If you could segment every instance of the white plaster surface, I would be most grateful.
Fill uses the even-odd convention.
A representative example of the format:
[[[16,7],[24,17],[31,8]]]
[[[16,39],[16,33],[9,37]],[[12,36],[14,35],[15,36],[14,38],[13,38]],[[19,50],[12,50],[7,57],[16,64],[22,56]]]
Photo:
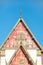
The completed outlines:
[[[37,56],[37,65],[42,65],[42,61],[41,56]]]
[[[7,64],[15,52],[15,50],[5,50],[5,58],[7,62]]]
[[[5,57],[3,55],[1,58],[1,63],[0,64],[2,65],[6,65],[5,61]]]
[[[36,54],[36,49],[30,49],[28,50],[27,50],[30,56],[34,62],[35,63],[36,63],[37,53]]]

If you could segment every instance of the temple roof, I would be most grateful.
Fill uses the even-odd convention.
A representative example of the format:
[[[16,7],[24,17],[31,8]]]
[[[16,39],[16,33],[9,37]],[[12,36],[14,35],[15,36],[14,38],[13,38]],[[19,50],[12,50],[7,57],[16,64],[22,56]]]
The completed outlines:
[[[22,23],[25,27],[27,31],[28,31],[32,38],[39,48],[41,51],[43,49],[39,42],[37,41],[33,34],[30,30],[29,28],[24,21],[23,18],[19,18],[19,19],[16,24],[11,31],[7,37],[4,41],[1,47],[0,48],[2,49],[7,39],[9,39],[9,37],[13,31],[13,29],[14,31],[16,27],[21,21]]]

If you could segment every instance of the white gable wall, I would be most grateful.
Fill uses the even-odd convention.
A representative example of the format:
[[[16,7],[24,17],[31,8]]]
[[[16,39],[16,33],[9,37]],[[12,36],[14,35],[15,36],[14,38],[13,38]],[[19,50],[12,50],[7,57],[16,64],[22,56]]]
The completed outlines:
[[[15,50],[5,50],[5,58],[8,64],[9,61],[12,57],[15,52]]]
[[[36,49],[31,49],[27,50],[30,56],[34,62],[35,64],[36,62],[37,56]]]
[[[42,61],[41,56],[37,56],[37,65],[42,65]]]
[[[5,57],[3,55],[1,58],[1,65],[6,65],[5,61]]]

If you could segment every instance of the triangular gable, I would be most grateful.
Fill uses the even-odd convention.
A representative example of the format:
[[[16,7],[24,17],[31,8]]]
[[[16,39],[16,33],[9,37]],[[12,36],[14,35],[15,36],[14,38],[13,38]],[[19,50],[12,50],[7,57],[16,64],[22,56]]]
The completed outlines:
[[[29,42],[33,44],[31,46],[35,48],[39,48],[41,50],[42,49],[38,41],[36,40],[33,34],[31,33],[30,29],[29,30],[23,19],[22,18],[20,18],[15,26],[12,30],[5,41],[4,41],[4,43],[2,44],[1,48],[5,48],[6,49],[6,48],[13,48],[18,46],[18,42],[17,41],[17,39],[20,40],[18,39],[20,35],[18,35],[19,33],[17,34],[18,31],[20,31],[21,32],[22,29],[24,32],[22,32],[23,34],[22,34],[23,37],[26,37],[22,39],[25,39],[25,41],[27,40],[27,45],[24,44],[25,46],[29,47],[29,44],[28,44]],[[29,39],[27,40],[27,38]],[[14,38],[16,38],[14,39]],[[16,41],[15,40],[16,39]],[[28,41],[28,40],[30,40]],[[31,41],[33,41],[31,42]],[[21,33],[20,34],[21,34]],[[23,35],[24,35],[24,36]],[[35,46],[35,47],[34,47]]]
[[[10,65],[34,65],[34,63],[29,54],[27,54],[25,48],[24,50],[23,46],[20,46],[16,53],[15,52],[9,63],[7,64]]]

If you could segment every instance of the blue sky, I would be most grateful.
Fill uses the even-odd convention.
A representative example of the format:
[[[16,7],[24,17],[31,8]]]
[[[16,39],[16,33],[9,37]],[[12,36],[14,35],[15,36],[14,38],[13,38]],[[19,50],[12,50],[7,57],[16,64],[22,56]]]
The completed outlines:
[[[30,29],[34,35],[41,45],[43,45],[43,1],[41,0],[5,0],[7,1],[3,0],[0,0],[0,46],[2,44],[5,39],[8,35],[11,30],[18,20],[20,16],[20,9],[22,9],[22,16],[27,25]]]

